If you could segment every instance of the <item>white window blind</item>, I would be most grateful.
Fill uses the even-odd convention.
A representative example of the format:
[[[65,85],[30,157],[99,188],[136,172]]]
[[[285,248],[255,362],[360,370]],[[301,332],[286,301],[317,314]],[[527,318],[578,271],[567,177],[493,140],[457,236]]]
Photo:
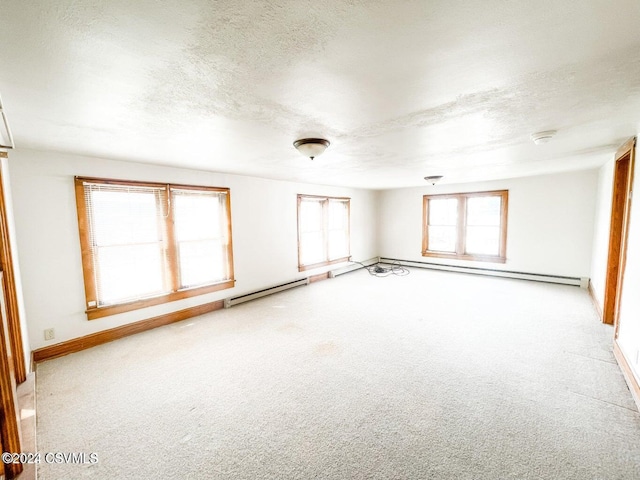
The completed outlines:
[[[89,216],[89,226],[98,306],[109,305],[160,294],[168,289],[165,278],[165,247],[166,239],[163,230],[163,222],[164,189],[158,188],[84,183],[85,199]]]
[[[226,213],[227,196],[226,192],[212,192],[200,190],[188,190],[177,188],[171,188],[171,194],[174,217],[179,268],[180,288],[186,288],[216,282],[228,278],[228,260],[227,248],[229,240],[227,232],[228,219]]]
[[[233,287],[233,264],[229,189],[224,188],[175,185],[96,179],[76,177],[76,189],[88,318],[95,318]]]

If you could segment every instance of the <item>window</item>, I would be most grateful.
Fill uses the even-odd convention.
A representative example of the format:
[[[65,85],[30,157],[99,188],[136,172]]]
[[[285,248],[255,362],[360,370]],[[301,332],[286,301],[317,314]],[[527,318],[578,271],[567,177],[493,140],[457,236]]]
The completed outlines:
[[[75,183],[88,319],[92,319],[233,287],[233,269],[229,189],[110,180],[76,177]]]
[[[422,255],[426,256],[463,259],[504,263],[506,259],[506,240],[508,191],[498,191],[439,195],[427,195],[423,197],[423,238]]]
[[[349,218],[350,198],[339,198],[298,195],[298,245],[299,267],[300,271],[345,261],[350,258]]]

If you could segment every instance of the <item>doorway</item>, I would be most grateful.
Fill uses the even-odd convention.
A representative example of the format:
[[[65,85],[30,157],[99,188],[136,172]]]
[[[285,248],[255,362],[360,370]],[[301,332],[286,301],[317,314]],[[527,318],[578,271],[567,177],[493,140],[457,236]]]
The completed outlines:
[[[619,148],[615,157],[613,188],[608,257],[603,312],[603,323],[614,325],[614,335],[617,339],[618,331],[618,320],[620,305],[620,295],[622,288],[626,258],[628,232],[632,195],[636,138],[632,138]]]

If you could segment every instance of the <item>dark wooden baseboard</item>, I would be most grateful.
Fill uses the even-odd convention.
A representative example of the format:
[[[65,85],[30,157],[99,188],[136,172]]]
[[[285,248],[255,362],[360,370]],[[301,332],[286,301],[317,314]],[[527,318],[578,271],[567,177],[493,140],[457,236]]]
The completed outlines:
[[[622,371],[623,375],[630,390],[633,398],[639,411],[640,411],[640,386],[624,354],[620,348],[617,340],[614,340],[613,348],[613,352],[618,364]]]
[[[217,301],[181,310],[125,325],[102,331],[81,337],[65,341],[57,344],[37,349],[32,352],[34,362],[39,362],[55,358],[96,346],[131,335],[180,321],[217,310],[222,309],[224,305],[223,300]]]
[[[599,320],[603,322],[603,313],[602,308],[599,303],[595,294],[595,292],[592,285],[591,280],[589,280],[588,285],[588,291],[593,304],[598,314]]]

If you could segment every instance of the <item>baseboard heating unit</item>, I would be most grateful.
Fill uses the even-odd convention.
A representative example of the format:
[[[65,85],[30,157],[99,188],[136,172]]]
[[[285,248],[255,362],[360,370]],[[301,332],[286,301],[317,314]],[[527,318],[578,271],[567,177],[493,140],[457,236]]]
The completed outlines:
[[[379,256],[371,259],[360,262],[355,262],[345,266],[329,271],[329,277],[334,278],[343,274],[347,273],[367,267],[374,264],[379,263],[380,259]]]
[[[408,267],[413,267],[440,270],[463,273],[492,276],[511,278],[570,285],[579,286],[582,288],[588,288],[589,279],[584,277],[573,277],[553,275],[531,273],[510,271],[486,268],[460,266],[405,260],[393,259],[381,257],[379,262],[387,264],[396,264]]]
[[[234,297],[231,297],[224,300],[224,308],[226,308],[269,295],[293,288],[309,284],[309,278],[306,278],[297,280],[259,290]]]

